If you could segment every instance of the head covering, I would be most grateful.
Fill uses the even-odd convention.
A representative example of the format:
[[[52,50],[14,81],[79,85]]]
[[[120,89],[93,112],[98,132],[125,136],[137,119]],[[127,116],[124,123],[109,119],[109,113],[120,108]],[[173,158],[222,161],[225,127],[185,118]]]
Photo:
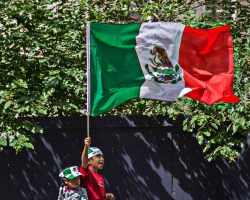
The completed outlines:
[[[78,176],[82,176],[82,175],[78,170],[80,169],[76,166],[72,166],[72,167],[67,168],[62,171],[59,175],[59,177],[63,178],[72,179],[76,178]]]
[[[94,156],[99,154],[103,155],[102,151],[96,147],[90,147],[88,150],[88,159]]]

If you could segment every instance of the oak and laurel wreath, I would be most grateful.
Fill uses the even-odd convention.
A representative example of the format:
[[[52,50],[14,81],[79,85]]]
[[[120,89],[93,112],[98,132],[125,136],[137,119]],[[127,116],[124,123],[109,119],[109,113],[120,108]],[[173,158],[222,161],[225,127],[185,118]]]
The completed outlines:
[[[175,67],[173,67],[171,62],[168,57],[167,51],[163,48],[158,46],[155,46],[151,52],[150,50],[151,55],[154,55],[154,58],[149,58],[150,62],[151,60],[151,65],[147,64],[146,63],[145,68],[149,75],[153,78],[156,83],[161,83],[166,84],[170,83],[171,84],[176,84],[180,81],[182,80],[182,79],[178,73],[180,68],[178,64],[175,65]],[[157,58],[160,62],[157,62],[156,59]]]

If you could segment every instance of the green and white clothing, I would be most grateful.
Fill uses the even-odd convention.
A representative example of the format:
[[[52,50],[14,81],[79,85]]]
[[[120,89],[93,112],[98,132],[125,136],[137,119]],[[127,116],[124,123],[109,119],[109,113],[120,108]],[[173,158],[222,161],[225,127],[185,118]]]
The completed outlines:
[[[59,192],[58,200],[88,200],[87,191],[83,187],[79,187],[76,189],[70,189],[66,186],[65,185],[60,187]]]

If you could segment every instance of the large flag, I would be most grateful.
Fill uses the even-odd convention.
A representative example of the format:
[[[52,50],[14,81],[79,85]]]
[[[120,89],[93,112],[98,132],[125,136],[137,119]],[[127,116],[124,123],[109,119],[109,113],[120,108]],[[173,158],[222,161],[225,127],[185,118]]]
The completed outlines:
[[[107,112],[128,100],[134,98],[145,98],[169,101],[173,101],[184,95],[188,97],[205,103],[209,105],[219,102],[237,103],[240,99],[233,93],[233,85],[234,69],[232,39],[229,26],[224,26],[207,30],[191,28],[178,23],[166,22],[152,22],[137,24],[116,24],[94,23],[87,23],[87,60],[88,82],[88,90],[87,111],[93,116]]]

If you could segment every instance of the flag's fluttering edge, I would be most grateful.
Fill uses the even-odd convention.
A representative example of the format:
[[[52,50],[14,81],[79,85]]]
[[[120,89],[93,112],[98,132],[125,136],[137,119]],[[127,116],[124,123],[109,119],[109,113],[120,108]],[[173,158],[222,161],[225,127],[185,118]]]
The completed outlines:
[[[152,23],[132,24],[119,24],[87,23],[87,48],[88,96],[87,109],[91,116],[95,116],[107,112],[128,100],[134,98],[145,98],[169,101],[173,101],[184,95],[188,97],[205,103],[209,105],[219,102],[237,103],[240,99],[233,93],[233,85],[234,71],[232,39],[229,26],[224,26],[207,30],[188,27],[179,23],[163,22],[150,22]]]

